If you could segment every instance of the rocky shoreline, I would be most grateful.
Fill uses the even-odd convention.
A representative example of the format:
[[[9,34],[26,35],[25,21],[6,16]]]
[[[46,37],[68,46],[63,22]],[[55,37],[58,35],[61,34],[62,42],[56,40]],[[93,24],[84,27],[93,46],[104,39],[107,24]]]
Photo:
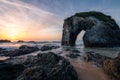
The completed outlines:
[[[77,73],[73,67],[68,60],[61,56],[59,56],[56,54],[52,52],[47,52],[49,53],[40,53],[36,56],[29,56],[26,58],[9,58],[9,59],[5,61],[0,63],[0,80],[78,80],[78,76]]]
[[[92,52],[87,52],[83,54],[85,55],[81,55],[82,52],[73,48],[71,48],[65,49],[60,52],[59,51],[55,52],[51,50],[57,50],[57,48],[61,48],[59,46],[51,45],[52,46],[44,45],[41,48],[37,49],[39,48],[23,45],[19,47],[18,51],[22,49],[26,53],[19,54],[21,53],[15,53],[17,54],[13,56],[9,55],[6,55],[11,57],[6,60],[2,61],[0,61],[0,80],[57,80],[55,79],[60,80],[82,80],[82,79],[84,80],[81,75],[77,74],[82,70],[79,70],[78,66],[81,66],[74,63],[73,61],[75,61],[79,60],[89,64],[90,62],[92,67],[92,65],[94,65],[99,68],[103,70],[105,73],[105,74],[109,76],[110,80],[118,80],[120,79],[119,75],[120,77],[119,70],[120,64],[119,60],[120,60],[119,54],[117,58],[112,58],[105,56],[101,55],[91,51]],[[28,55],[28,53],[30,48],[33,54],[36,50],[37,51],[40,53],[36,54],[38,55]],[[6,49],[1,49],[1,51],[5,50]],[[22,55],[27,55],[29,56],[24,56]],[[76,66],[76,64],[77,65],[77,69]],[[25,51],[27,50],[28,52]],[[12,52],[14,52],[13,50]],[[11,52],[10,54],[12,54]],[[77,63],[79,64],[79,62]],[[68,52],[70,53],[67,53]]]
[[[113,58],[107,57],[108,56],[103,56],[99,54],[95,53],[87,53],[84,55],[84,59],[87,63],[88,62],[92,63],[103,69],[105,73],[109,75],[111,80],[120,80],[120,72],[119,74],[120,70],[119,67],[120,69],[120,52],[117,57]]]

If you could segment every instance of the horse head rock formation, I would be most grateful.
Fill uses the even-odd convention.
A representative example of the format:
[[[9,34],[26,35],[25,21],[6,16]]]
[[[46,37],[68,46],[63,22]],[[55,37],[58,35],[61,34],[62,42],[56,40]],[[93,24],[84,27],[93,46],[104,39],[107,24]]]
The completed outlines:
[[[77,13],[74,15],[64,20],[63,31],[62,39],[61,44],[64,46],[74,46],[75,44],[76,39],[79,33],[83,30],[85,31],[85,33],[83,37],[83,40],[85,47],[116,47],[120,46],[120,29],[115,20],[111,18],[111,16],[106,15],[100,12],[92,11],[88,12]]]

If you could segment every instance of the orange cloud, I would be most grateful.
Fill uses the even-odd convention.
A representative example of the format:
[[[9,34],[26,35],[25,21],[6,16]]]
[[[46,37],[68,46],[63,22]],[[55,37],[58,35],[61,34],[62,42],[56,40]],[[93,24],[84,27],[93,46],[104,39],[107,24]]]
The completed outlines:
[[[31,5],[26,3],[23,3],[23,2],[19,0],[13,1],[12,2],[9,0],[1,0],[0,3],[1,4],[0,7],[0,30],[1,40],[2,38],[4,39],[17,40],[21,39],[26,40],[47,40],[56,39],[56,40],[58,39],[58,35],[62,35],[59,33],[56,35],[55,31],[59,30],[58,29],[58,28],[54,26],[62,24],[62,18],[59,16],[49,12],[36,7],[36,6]],[[50,30],[50,34],[49,32]]]

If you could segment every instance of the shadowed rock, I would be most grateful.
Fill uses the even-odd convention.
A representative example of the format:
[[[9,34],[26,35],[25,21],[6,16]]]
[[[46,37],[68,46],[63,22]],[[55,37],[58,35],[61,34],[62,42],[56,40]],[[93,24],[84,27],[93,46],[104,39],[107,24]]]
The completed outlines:
[[[74,50],[70,50],[68,55],[67,53],[66,56],[72,58],[76,58],[80,57],[80,51],[78,50],[72,49]]]
[[[83,30],[85,31],[85,33],[83,37],[83,39],[85,47],[116,47],[120,46],[120,29],[118,25],[116,24],[115,20],[111,18],[111,17],[100,12],[90,11],[92,12],[88,12],[78,13],[74,15],[73,16],[66,19],[65,19],[63,27],[63,31],[62,40],[61,44],[65,46],[74,46],[75,44],[76,39],[79,33]]]
[[[10,56],[11,57],[15,56],[19,56],[31,53],[39,50],[39,48],[35,46],[31,46],[23,45],[18,48],[20,49],[16,49],[12,51],[1,51],[1,53],[5,53],[2,55],[6,56]]]
[[[15,64],[5,63],[1,63],[0,66],[0,80],[15,80],[16,77],[22,73],[22,71],[26,68],[21,64]]]
[[[16,57],[16,58],[14,57],[9,59],[4,62],[1,62],[0,65],[0,80],[78,80],[78,77],[76,72],[74,68],[70,63],[70,62],[63,57],[62,56],[58,56],[58,55],[51,52],[47,52],[49,53],[40,53],[36,56],[31,56],[33,55],[26,57]]]
[[[73,67],[69,62],[70,61],[68,61],[62,57],[50,52],[50,53],[39,54],[38,57],[38,59],[33,63],[27,65],[31,66],[31,67],[26,69],[17,79],[18,80],[78,80],[78,77],[76,72]],[[35,65],[30,65],[33,64]]]
[[[91,62],[100,67],[104,70],[104,72],[108,74],[110,76],[111,80],[120,80],[120,56],[119,58],[120,53],[118,56],[119,57],[113,58],[112,58],[98,54],[92,53],[86,53],[84,57],[84,60],[88,62]]]
[[[104,60],[108,59],[112,59],[106,56],[101,55],[97,53],[92,52],[88,52],[86,53],[85,53],[83,57],[84,61],[89,62],[91,62],[98,66],[102,67]]]
[[[40,50],[42,51],[46,51],[59,48],[59,46],[53,45],[43,45]]]
[[[116,58],[117,59],[106,59],[103,63],[103,69],[109,76],[110,74],[111,79],[114,80],[120,80],[120,59]]]

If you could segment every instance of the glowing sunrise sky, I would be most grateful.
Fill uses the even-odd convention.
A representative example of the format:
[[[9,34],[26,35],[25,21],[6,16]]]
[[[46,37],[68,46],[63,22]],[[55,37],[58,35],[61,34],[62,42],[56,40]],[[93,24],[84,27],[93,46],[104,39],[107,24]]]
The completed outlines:
[[[20,40],[38,40],[42,41],[47,40],[61,40],[62,32],[62,27],[64,19],[76,13],[76,12],[93,11],[100,11],[107,14],[112,16],[117,22],[119,25],[120,21],[120,0],[0,0],[0,39]],[[82,34],[77,38],[81,39]]]

